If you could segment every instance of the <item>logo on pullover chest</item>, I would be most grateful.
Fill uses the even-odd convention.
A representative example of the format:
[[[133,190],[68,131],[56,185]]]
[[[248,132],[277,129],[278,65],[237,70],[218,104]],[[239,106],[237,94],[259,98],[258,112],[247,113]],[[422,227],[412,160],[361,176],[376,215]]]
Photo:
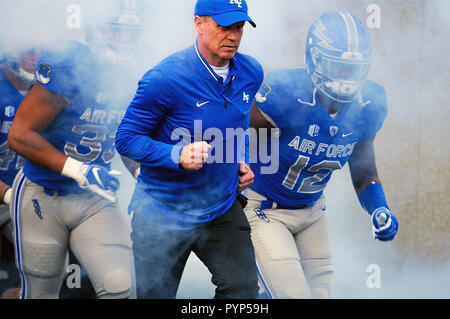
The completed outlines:
[[[209,103],[211,102],[209,101],[208,101],[201,103],[198,101],[197,100],[196,106],[199,108]]]
[[[244,92],[243,93],[243,101],[245,101],[248,105],[249,101],[250,96]]]

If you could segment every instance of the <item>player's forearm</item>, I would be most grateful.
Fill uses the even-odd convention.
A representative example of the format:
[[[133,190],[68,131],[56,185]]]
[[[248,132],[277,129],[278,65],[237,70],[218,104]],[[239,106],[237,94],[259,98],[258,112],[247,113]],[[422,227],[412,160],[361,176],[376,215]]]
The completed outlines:
[[[356,192],[358,196],[369,186],[374,183],[381,184],[378,175],[375,158],[374,148],[373,143],[373,139],[367,139],[369,140],[362,141],[357,144],[352,155],[349,160],[349,166],[353,185]]]
[[[250,127],[252,127],[258,129],[264,128],[270,130],[274,128],[274,125],[271,124],[263,114],[262,112],[256,104],[257,103],[253,103],[252,106],[250,114]]]
[[[67,158],[67,156],[60,152],[37,132],[30,130],[16,129],[13,125],[8,137],[8,147],[28,160],[51,171],[60,174]]]

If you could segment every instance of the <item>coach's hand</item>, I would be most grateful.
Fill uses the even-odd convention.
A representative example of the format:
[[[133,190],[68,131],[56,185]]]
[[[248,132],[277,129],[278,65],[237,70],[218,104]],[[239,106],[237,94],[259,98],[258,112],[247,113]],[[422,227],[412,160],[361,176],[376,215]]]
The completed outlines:
[[[68,158],[61,173],[64,176],[70,177],[78,183],[81,188],[85,188],[108,200],[114,204],[116,200],[115,194],[121,184],[115,176],[120,175],[120,172],[112,170],[109,171],[105,168],[101,166],[84,163],[69,157]]]
[[[371,217],[372,223],[373,237],[378,240],[383,241],[388,241],[393,240],[398,230],[398,223],[397,218],[386,208],[383,207],[376,209],[373,213]]]
[[[239,175],[239,181],[238,190],[239,194],[241,192],[253,184],[254,180],[254,174],[248,165],[244,162],[240,162]]]
[[[199,170],[202,168],[208,157],[208,150],[213,147],[203,140],[202,142],[195,142],[191,144],[185,145],[182,149],[180,156],[180,164],[184,169],[189,170]]]

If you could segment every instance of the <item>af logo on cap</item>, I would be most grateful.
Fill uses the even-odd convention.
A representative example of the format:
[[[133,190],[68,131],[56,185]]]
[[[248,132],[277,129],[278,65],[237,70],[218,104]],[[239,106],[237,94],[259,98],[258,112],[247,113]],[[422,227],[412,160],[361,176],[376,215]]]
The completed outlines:
[[[230,4],[237,4],[239,8],[242,8],[242,1],[240,0],[230,0]]]

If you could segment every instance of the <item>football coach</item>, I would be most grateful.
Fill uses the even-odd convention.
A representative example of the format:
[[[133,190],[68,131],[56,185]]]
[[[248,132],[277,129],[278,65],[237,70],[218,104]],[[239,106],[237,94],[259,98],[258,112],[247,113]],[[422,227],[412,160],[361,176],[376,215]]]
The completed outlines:
[[[243,211],[245,203],[239,193],[253,183],[254,175],[243,158],[238,156],[247,145],[228,143],[235,138],[227,135],[230,131],[249,128],[251,103],[263,80],[263,69],[254,58],[238,52],[246,22],[257,27],[248,14],[248,7],[245,0],[198,0],[195,7],[194,22],[198,37],[191,47],[169,56],[144,75],[140,82],[135,96],[128,108],[116,135],[116,147],[119,153],[140,163],[141,171],[129,208],[132,213],[132,237],[135,262],[138,298],[175,299],[184,267],[191,252],[195,253],[212,274],[212,283],[216,286],[215,298],[244,299],[256,298],[258,294],[258,285],[254,253],[250,237],[250,227]]]

